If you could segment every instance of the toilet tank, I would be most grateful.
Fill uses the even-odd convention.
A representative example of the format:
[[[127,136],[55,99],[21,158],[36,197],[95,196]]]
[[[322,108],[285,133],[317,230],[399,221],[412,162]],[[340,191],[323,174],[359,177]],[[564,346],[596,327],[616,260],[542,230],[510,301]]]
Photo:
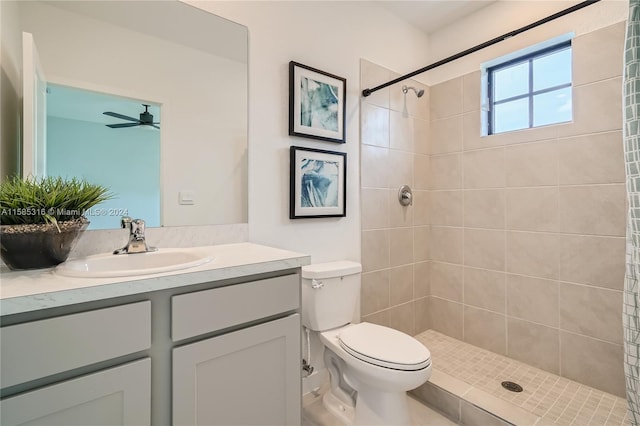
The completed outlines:
[[[360,292],[360,275],[362,268],[360,263],[349,261],[336,261],[302,266],[302,324],[311,330],[322,331],[348,324],[352,320]]]

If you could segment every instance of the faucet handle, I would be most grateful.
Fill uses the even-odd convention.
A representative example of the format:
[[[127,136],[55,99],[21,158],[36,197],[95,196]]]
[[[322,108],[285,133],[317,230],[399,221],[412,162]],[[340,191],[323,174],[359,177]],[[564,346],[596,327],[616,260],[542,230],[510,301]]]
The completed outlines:
[[[114,254],[121,254],[144,253],[155,251],[157,250],[157,248],[147,246],[145,238],[145,221],[141,219],[133,219],[128,216],[123,216],[121,219],[121,224],[122,228],[129,228],[129,240],[126,246],[120,249],[114,251]]]
[[[145,221],[141,219],[137,219],[131,220],[129,217],[130,223],[129,227],[130,226],[133,233],[144,235],[145,229]]]
[[[128,216],[122,216],[121,219],[120,224],[121,222],[121,228],[131,228],[132,218]]]

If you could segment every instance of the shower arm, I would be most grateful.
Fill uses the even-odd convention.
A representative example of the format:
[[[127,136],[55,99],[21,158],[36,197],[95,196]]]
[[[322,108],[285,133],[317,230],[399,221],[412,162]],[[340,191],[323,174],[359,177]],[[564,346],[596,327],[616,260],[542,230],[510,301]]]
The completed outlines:
[[[530,24],[490,40],[448,57],[433,63],[422,68],[372,88],[367,88],[362,91],[362,96],[366,97],[370,96],[373,92],[380,90],[394,84],[410,78],[453,61],[517,35],[521,33],[546,23],[598,2],[601,0],[587,0]]]

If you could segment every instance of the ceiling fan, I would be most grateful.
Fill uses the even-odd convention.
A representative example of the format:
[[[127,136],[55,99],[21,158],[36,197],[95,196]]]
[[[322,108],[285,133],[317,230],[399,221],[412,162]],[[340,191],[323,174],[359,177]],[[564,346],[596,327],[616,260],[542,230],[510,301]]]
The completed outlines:
[[[141,104],[146,108],[144,112],[140,113],[139,119],[132,117],[113,112],[103,112],[104,115],[106,115],[125,120],[132,121],[132,123],[108,124],[105,126],[112,128],[119,128],[141,126],[150,126],[159,129],[161,128],[157,125],[161,122],[154,122],[153,119],[154,116],[148,112],[149,105],[145,104]]]

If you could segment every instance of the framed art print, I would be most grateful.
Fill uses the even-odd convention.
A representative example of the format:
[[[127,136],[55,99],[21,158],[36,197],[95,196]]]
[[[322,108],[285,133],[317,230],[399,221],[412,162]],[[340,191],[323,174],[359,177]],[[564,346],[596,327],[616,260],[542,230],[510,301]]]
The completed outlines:
[[[290,146],[290,219],[329,217],[346,217],[346,153]]]
[[[289,135],[305,137],[338,143],[345,143],[345,117],[346,79],[319,70],[296,62],[291,61],[289,65],[290,82],[289,93]]]

